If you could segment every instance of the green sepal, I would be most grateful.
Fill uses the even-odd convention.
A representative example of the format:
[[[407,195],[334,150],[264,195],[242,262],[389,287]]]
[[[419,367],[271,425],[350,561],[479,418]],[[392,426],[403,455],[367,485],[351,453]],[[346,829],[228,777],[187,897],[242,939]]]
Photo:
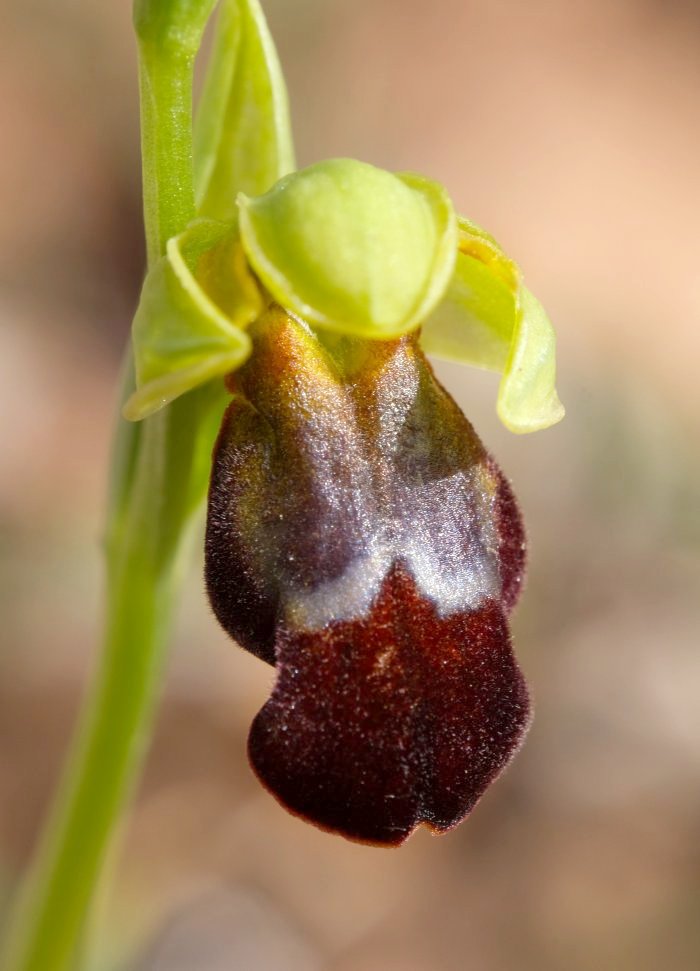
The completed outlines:
[[[523,285],[519,269],[490,235],[460,216],[459,223],[459,251],[454,273],[444,299],[426,320],[422,329],[421,342],[426,352],[435,356],[499,372],[502,376],[498,394],[497,409],[501,421],[513,432],[524,433],[543,429],[561,420],[565,413],[555,391],[555,339],[553,329],[541,305]]]
[[[475,257],[460,252],[457,256],[455,271],[444,299],[425,322],[421,334],[421,342],[426,352],[441,358],[500,372],[505,369],[514,325],[516,297],[512,289],[485,264]]]
[[[407,174],[395,175],[356,160],[334,159],[319,163],[282,179],[266,194],[253,199],[239,195],[242,242],[252,267],[277,302],[311,324],[353,336],[378,339],[391,339],[416,328],[440,300],[452,275],[456,255],[457,225],[451,202],[443,187],[421,177]]]
[[[264,193],[283,176],[293,171],[295,166],[286,88],[276,51],[258,0],[224,0],[219,13],[216,42],[210,61],[204,91],[197,110],[194,138],[195,183],[198,213],[231,222],[237,217],[236,197],[239,190],[253,196]]]
[[[258,288],[247,267],[236,227],[205,219],[194,221],[182,234],[168,241],[166,253],[151,269],[146,277],[132,331],[137,389],[124,405],[123,414],[128,420],[139,420],[155,412],[184,393],[212,379],[226,374],[240,366],[250,354],[251,342],[244,329],[260,312],[262,301]]]
[[[524,287],[520,287],[519,310],[511,341],[510,351],[498,392],[497,411],[502,422],[510,430],[516,433],[528,433],[544,429],[560,421],[564,416],[565,410],[558,397],[555,386],[555,334],[548,317],[539,301]]]

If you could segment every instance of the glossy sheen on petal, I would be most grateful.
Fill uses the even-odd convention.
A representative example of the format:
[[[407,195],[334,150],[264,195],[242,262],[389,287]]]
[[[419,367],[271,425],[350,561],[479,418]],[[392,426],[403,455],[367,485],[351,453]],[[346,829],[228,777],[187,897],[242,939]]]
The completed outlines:
[[[271,311],[253,330],[256,347],[254,365],[231,377],[235,395],[225,415],[215,451],[209,499],[206,544],[206,579],[212,606],[222,626],[246,649],[273,664],[276,624],[285,605],[297,603],[319,584],[336,580],[364,553],[373,503],[371,471],[366,464],[361,435],[353,422],[347,422],[348,395],[313,335],[279,311]]]
[[[457,224],[450,199],[442,187],[419,176],[393,174],[355,160],[333,159],[310,166],[279,181],[270,192],[256,198],[240,197],[241,231],[246,252],[253,268],[277,302],[313,324],[344,333],[375,338],[392,338],[416,328],[441,298],[450,280],[456,256]]]
[[[393,342],[339,342],[330,354],[309,330],[274,307],[253,329],[254,354],[230,382],[234,393],[215,451],[207,521],[206,572],[211,605],[224,628],[247,649],[278,667],[275,694],[256,720],[250,743],[251,760],[260,777],[291,810],[354,839],[391,844],[402,841],[420,821],[444,830],[464,817],[516,748],[528,722],[527,696],[511,650],[505,616],[518,598],[524,573],[525,544],[521,520],[511,489],[464,416],[435,379],[413,336]]]

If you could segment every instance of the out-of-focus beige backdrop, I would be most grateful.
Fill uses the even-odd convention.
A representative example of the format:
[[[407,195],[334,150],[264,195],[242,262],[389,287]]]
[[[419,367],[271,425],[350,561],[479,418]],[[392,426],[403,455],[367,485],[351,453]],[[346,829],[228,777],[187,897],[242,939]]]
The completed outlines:
[[[558,326],[560,388],[569,416],[559,427],[530,438],[511,437],[494,418],[495,376],[439,365],[439,373],[513,480],[530,526],[530,583],[514,624],[517,650],[536,697],[536,720],[524,750],[463,826],[441,839],[420,831],[398,852],[355,846],[289,818],[255,783],[244,758],[247,727],[269,692],[273,672],[226,640],[208,612],[196,563],[184,598],[155,742],[125,837],[95,968],[158,971],[692,971],[700,966],[700,241],[700,8],[695,0],[484,0],[270,0],[265,4],[288,78],[301,165],[328,156],[353,155],[394,170],[417,169],[447,184],[462,212],[491,230],[517,259]],[[10,0],[2,6],[0,173],[0,891],[4,900],[28,860],[98,643],[102,578],[98,548],[117,370],[142,273],[135,61],[128,0]]]

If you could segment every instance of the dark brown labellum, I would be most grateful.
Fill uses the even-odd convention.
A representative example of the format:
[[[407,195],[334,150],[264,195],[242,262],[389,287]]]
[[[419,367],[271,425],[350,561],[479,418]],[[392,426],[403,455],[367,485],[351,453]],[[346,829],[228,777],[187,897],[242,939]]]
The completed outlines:
[[[215,450],[207,521],[206,576],[212,607],[223,626],[243,647],[278,668],[274,693],[254,721],[249,740],[250,762],[261,780],[288,809],[323,827],[360,841],[389,845],[401,844],[420,822],[442,832],[461,821],[516,750],[529,724],[529,696],[512,651],[506,618],[518,596],[524,572],[524,534],[513,492],[464,416],[435,379],[413,336],[392,342],[336,342],[329,350],[301,323],[275,307],[255,326],[253,357],[230,384],[233,394]]]

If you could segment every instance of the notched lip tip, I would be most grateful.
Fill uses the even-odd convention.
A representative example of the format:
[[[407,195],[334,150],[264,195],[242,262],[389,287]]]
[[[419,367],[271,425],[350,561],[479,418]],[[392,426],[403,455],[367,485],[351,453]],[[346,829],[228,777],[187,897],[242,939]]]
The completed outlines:
[[[379,849],[395,850],[401,847],[422,827],[427,827],[434,836],[443,835],[447,830],[434,829],[426,820],[419,820],[411,825],[408,830],[400,829],[395,839],[380,839],[365,837],[322,822],[289,805],[257,770],[248,751],[248,760],[251,771],[261,785],[274,799],[277,804],[289,815],[305,823],[309,824],[322,833],[332,836],[339,836],[348,842],[358,845]]]
[[[419,818],[407,828],[397,828],[396,837],[380,839],[368,837],[323,822],[288,804],[257,770],[249,749],[248,760],[251,771],[264,789],[273,797],[275,801],[286,813],[328,835],[339,836],[352,844],[381,849],[398,849],[407,843],[414,834],[421,829],[425,829],[431,837],[439,837],[448,835],[458,828],[475,810],[490,790],[493,782],[505,772],[522,745],[532,722],[533,715],[531,706],[528,712],[528,719],[524,726],[516,745],[507,762],[500,767],[477,798],[461,816],[447,824],[437,824],[425,818]]]

